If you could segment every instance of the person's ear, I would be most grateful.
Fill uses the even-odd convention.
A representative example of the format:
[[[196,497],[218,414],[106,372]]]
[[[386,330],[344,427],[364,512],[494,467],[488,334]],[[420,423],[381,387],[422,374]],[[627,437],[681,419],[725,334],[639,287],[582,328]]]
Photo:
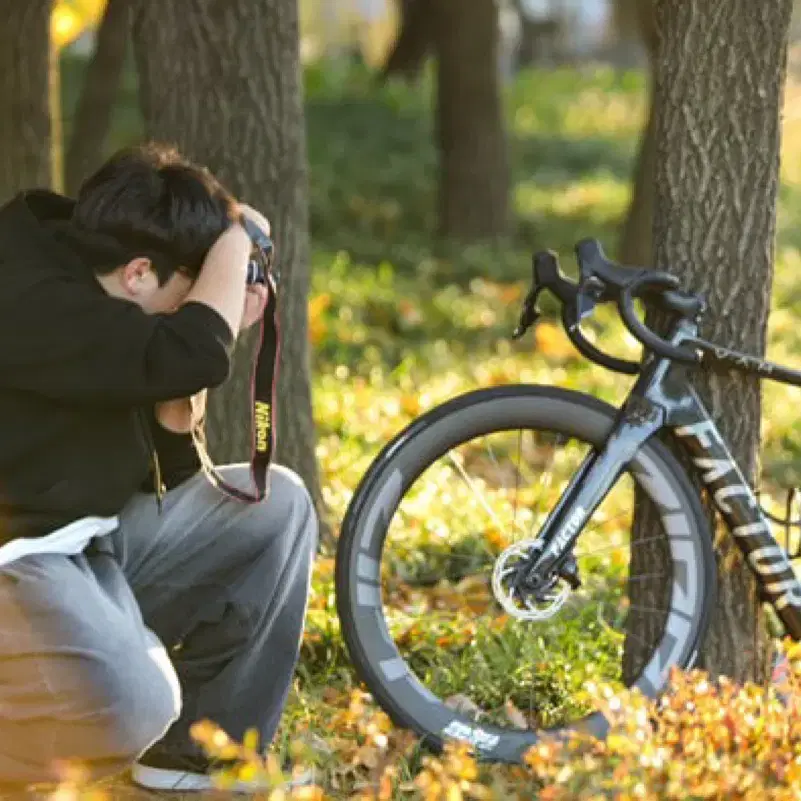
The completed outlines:
[[[122,266],[120,278],[124,290],[128,295],[135,297],[147,293],[152,290],[154,281],[157,281],[151,260],[145,257],[137,257]]]

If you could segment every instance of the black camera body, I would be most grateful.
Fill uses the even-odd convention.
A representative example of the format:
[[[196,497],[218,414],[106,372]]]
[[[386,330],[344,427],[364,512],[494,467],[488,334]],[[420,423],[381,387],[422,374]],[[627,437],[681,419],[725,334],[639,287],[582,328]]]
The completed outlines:
[[[277,285],[278,278],[274,266],[274,247],[271,239],[258,225],[243,215],[242,224],[250,238],[253,246],[247,268],[246,285],[267,284],[268,277]]]
[[[265,271],[261,263],[261,261],[255,258],[251,258],[247,266],[247,274],[246,283],[247,285],[260,284],[265,284],[267,279]]]

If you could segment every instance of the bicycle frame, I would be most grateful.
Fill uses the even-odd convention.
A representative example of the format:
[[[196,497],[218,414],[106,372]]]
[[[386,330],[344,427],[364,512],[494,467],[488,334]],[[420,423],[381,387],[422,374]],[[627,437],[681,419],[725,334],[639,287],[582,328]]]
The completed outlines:
[[[528,577],[552,574],[569,555],[586,521],[611,489],[631,458],[645,441],[664,428],[671,430],[678,444],[689,456],[701,480],[753,573],[764,597],[772,604],[790,636],[801,640],[801,585],[793,570],[786,552],[776,540],[753,492],[733,458],[713,420],[689,382],[687,366],[649,354],[604,446],[588,455],[544,524],[541,534],[544,546],[527,572]],[[751,373],[787,384],[801,386],[801,372],[714,345],[698,338],[696,324],[683,319],[674,326],[668,339],[675,345],[688,343],[703,353],[702,365]]]

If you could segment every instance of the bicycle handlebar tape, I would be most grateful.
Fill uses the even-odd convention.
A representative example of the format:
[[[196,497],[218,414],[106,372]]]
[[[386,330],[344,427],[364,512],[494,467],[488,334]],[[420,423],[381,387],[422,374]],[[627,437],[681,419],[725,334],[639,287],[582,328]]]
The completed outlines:
[[[619,307],[623,321],[633,336],[639,340],[646,348],[663,357],[685,363],[696,364],[700,361],[698,354],[694,351],[674,346],[653,332],[638,318],[634,309],[633,298],[646,292],[651,288],[674,289],[676,284],[676,278],[668,274],[646,273],[633,281],[621,291]]]

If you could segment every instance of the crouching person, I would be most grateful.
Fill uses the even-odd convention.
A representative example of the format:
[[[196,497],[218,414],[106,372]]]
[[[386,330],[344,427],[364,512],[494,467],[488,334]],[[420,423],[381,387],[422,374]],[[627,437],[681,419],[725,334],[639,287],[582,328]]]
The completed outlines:
[[[241,215],[267,234],[270,226],[262,215],[237,203],[207,172],[166,149],[148,147],[119,153],[83,184],[76,201],[40,189],[22,193],[0,210],[0,785],[6,788],[60,780],[65,765],[76,764],[98,779],[130,768],[135,782],[152,789],[203,790],[211,788],[210,766],[188,732],[195,721],[209,718],[237,739],[252,727],[269,743],[279,723],[298,655],[318,526],[309,494],[296,474],[271,466],[267,499],[249,505],[220,492],[203,474],[191,431],[201,424],[206,390],[225,382],[236,337],[263,316],[269,290],[261,284],[246,286],[246,272],[252,244]],[[247,489],[249,464],[219,469],[227,484]]]

